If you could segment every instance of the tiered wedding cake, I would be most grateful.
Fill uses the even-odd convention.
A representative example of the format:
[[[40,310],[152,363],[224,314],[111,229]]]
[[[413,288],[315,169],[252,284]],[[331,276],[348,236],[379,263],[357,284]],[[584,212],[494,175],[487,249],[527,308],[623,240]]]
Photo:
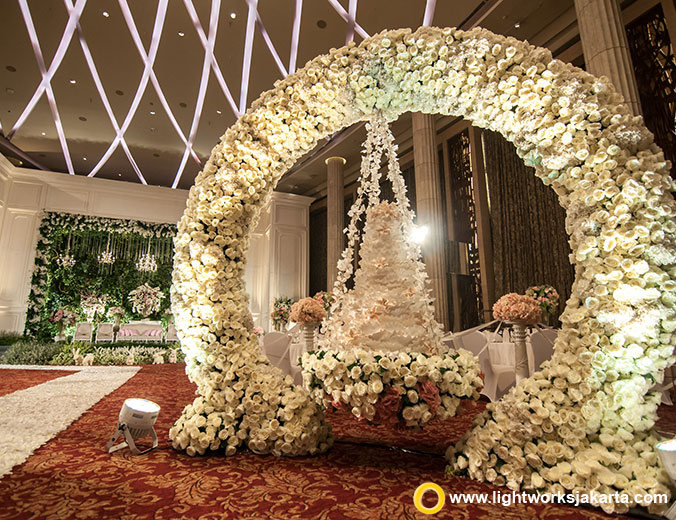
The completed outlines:
[[[371,350],[415,352],[438,354],[447,350],[441,340],[441,326],[435,321],[429,291],[425,284],[427,277],[423,267],[405,234],[407,218],[395,203],[382,202],[368,209],[363,239],[361,243],[359,268],[356,273],[354,287],[343,296],[342,304],[332,316],[321,344],[329,347],[339,345],[345,349],[358,347]]]

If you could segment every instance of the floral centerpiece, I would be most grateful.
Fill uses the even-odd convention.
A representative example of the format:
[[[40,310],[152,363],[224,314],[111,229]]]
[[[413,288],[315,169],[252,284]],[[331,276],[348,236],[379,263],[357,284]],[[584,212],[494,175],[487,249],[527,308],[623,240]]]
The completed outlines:
[[[477,399],[483,384],[478,363],[470,352],[463,350],[441,356],[421,353],[389,352],[356,349],[352,351],[311,351],[301,356],[304,383],[315,400],[335,409],[346,409],[359,419],[375,424],[399,424],[412,428],[421,428],[433,418],[446,419],[453,417],[463,399]]]
[[[525,292],[525,295],[534,298],[540,306],[543,316],[553,316],[558,308],[560,297],[555,288],[549,285],[530,286]]]
[[[114,306],[109,308],[106,314],[108,318],[113,319],[114,321],[114,326],[113,328],[115,332],[118,332],[121,320],[126,316],[126,310],[122,307],[118,306]]]
[[[49,322],[57,325],[59,329],[59,334],[55,338],[56,342],[65,339],[65,336],[63,332],[66,326],[71,326],[75,324],[77,320],[77,314],[71,310],[65,309],[57,309],[48,319]]]
[[[300,300],[292,305],[289,317],[290,321],[303,325],[312,324],[318,324],[326,317],[326,313],[324,305],[322,302],[314,298],[307,297]]]
[[[165,296],[161,289],[158,287],[152,287],[145,283],[129,292],[129,300],[132,304],[132,310],[145,318],[154,313],[159,311],[161,305],[161,301]]]
[[[277,297],[273,304],[273,310],[270,315],[273,321],[274,326],[276,330],[282,330],[289,321],[290,314],[293,303],[293,299],[286,297]]]
[[[522,322],[527,325],[535,325],[541,320],[542,312],[539,304],[533,297],[514,293],[508,293],[501,297],[493,306],[493,314],[496,319],[504,321],[515,322]]]
[[[90,322],[94,320],[97,314],[103,315],[105,312],[106,296],[101,297],[94,294],[86,294],[82,295],[80,305],[88,320]]]

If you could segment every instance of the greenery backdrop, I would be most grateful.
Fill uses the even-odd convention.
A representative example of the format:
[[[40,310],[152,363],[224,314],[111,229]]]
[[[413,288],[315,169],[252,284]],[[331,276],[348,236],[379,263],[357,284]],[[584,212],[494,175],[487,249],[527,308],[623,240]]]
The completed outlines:
[[[106,309],[115,306],[123,307],[127,312],[127,318],[142,318],[132,311],[132,306],[128,299],[129,292],[145,282],[162,290],[165,295],[160,310],[152,315],[150,319],[161,319],[170,305],[169,292],[171,281],[173,244],[172,239],[176,232],[175,225],[85,216],[66,213],[47,212],[41,222],[36,252],[35,264],[28,303],[25,334],[44,339],[54,336],[58,331],[58,326],[48,322],[49,317],[59,309],[68,309],[77,312],[82,322],[86,320],[85,315],[79,305],[83,295],[91,294],[106,298]],[[137,259],[149,250],[156,257],[158,269],[154,272],[140,272],[136,267]],[[108,248],[117,258],[112,265],[100,264],[97,256]],[[57,259],[67,252],[77,261],[72,267],[63,267]],[[103,315],[97,315],[94,322],[111,321]]]

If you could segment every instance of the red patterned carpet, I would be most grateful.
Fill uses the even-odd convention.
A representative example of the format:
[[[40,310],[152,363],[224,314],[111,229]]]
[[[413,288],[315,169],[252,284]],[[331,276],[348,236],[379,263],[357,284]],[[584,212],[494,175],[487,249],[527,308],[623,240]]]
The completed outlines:
[[[447,505],[437,514],[430,517],[417,512],[412,503],[413,490],[426,480],[436,482],[447,492],[482,493],[505,490],[466,479],[444,476],[445,460],[437,455],[404,452],[380,446],[364,446],[338,442],[330,452],[319,457],[279,458],[242,453],[228,458],[216,456],[193,458],[173,450],[167,440],[168,430],[184,405],[194,398],[194,387],[189,383],[181,365],[144,366],[136,376],[97,404],[88,412],[0,481],[0,519],[225,519],[314,519],[331,520],[444,518],[449,519],[595,519],[612,518],[599,511],[554,505],[516,505],[509,508],[497,505]],[[472,416],[484,406],[480,404],[454,420],[436,424],[417,434],[365,426],[343,415],[330,414],[338,441],[394,444],[423,451],[440,453],[468,427]],[[125,449],[108,456],[103,448],[114,427],[123,400],[131,396],[145,397],[158,403],[162,408],[156,427],[161,441],[160,447],[146,455],[134,457]]]
[[[76,371],[64,370],[29,370],[7,369],[0,369],[0,396],[2,396],[16,391],[25,389],[57,378],[74,374]]]

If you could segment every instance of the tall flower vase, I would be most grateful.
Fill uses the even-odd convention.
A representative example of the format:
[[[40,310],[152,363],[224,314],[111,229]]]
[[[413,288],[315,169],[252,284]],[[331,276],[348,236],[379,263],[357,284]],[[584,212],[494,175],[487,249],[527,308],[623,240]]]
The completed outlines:
[[[515,376],[517,385],[522,379],[528,378],[529,374],[526,340],[526,323],[522,321],[516,321],[511,323],[512,325],[512,336],[515,347]]]
[[[58,324],[59,331],[57,336],[53,337],[55,342],[61,341],[65,341],[64,326],[64,325],[63,321],[59,321]]]
[[[315,334],[318,327],[318,323],[307,323],[302,325],[302,336],[304,341],[305,347],[306,352],[314,350],[315,342]]]

